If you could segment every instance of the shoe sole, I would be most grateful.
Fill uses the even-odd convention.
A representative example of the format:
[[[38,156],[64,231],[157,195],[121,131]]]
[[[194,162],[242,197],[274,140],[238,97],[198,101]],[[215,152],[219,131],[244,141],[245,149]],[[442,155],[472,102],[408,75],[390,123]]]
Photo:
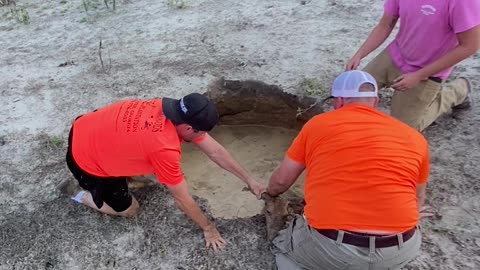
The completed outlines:
[[[80,191],[82,190],[73,180],[67,179],[65,180],[64,180],[56,186],[56,189],[60,191],[63,194],[68,196],[72,196],[76,195],[76,191]]]

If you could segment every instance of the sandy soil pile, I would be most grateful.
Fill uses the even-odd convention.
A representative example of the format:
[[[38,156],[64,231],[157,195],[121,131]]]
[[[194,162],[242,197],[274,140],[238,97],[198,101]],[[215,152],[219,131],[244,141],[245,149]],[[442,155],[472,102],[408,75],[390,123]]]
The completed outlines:
[[[306,78],[317,78],[326,90],[382,14],[382,1],[367,0],[317,1],[284,0],[262,1],[257,0],[225,1],[208,0],[188,1],[186,8],[176,8],[167,1],[146,0],[142,1],[117,0],[114,12],[110,1],[109,9],[99,0],[57,0],[51,1],[17,0],[16,13],[11,6],[0,6],[0,237],[0,269],[268,269],[272,262],[261,216],[216,221],[229,243],[228,249],[219,255],[204,249],[201,232],[174,206],[173,200],[161,186],[136,193],[143,210],[137,218],[129,220],[102,216],[61,196],[54,187],[62,180],[71,177],[63,161],[70,122],[78,115],[118,100],[128,98],[178,97],[193,91],[205,92],[210,82],[223,76],[232,79],[254,79],[278,85],[290,93],[300,93],[300,84]],[[438,214],[437,218],[423,221],[425,234],[421,255],[405,269],[480,269],[480,166],[480,111],[478,107],[457,120],[446,116],[425,132],[431,144],[432,173],[428,190],[428,203],[434,206]],[[478,54],[460,65],[456,71],[470,77],[479,86],[480,58]],[[200,198],[201,206],[208,210],[207,202]],[[103,68],[99,58],[99,50],[102,54]],[[474,97],[478,102],[479,94],[475,91]]]

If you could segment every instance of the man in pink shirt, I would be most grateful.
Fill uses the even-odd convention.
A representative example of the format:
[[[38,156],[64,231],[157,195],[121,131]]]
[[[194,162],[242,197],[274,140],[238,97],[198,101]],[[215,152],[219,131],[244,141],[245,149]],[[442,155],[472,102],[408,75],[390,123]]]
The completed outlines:
[[[420,131],[424,130],[440,115],[456,110],[465,109],[471,107],[471,84],[468,79],[461,77],[444,84],[455,65],[472,55],[480,48],[480,0],[465,0],[385,0],[384,13],[379,23],[373,30],[367,39],[346,66],[347,70],[357,69],[361,60],[378,47],[389,37],[399,18],[401,22],[398,34],[388,47],[369,63],[363,70],[374,76],[377,81],[379,88],[391,87],[395,90],[392,100],[391,115]]]

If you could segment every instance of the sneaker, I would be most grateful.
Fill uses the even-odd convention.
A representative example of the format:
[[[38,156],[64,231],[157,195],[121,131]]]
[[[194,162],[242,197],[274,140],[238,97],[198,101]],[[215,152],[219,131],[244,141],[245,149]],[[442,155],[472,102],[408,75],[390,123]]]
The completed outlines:
[[[81,187],[78,184],[78,182],[72,179],[68,179],[64,180],[56,186],[56,189],[60,191],[63,194],[70,197],[76,196],[80,191],[82,191]]]
[[[457,111],[459,110],[463,110],[470,109],[473,105],[473,100],[471,96],[472,86],[470,80],[464,77],[460,77],[457,79],[462,80],[463,80],[466,82],[468,90],[467,95],[463,102],[457,105],[452,107],[452,109]]]

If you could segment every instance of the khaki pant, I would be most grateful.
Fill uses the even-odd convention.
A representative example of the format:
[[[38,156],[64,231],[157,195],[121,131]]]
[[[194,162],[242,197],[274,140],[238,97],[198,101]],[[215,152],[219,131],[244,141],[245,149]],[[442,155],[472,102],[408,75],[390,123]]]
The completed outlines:
[[[465,100],[469,89],[463,80],[454,80],[448,83],[441,83],[433,81],[429,79],[421,82],[413,88],[404,92],[399,91],[395,91],[392,98],[391,115],[419,131],[422,131],[436,120],[442,114],[451,112],[452,107],[461,103]],[[376,79],[379,89],[390,86],[396,78],[403,74],[395,65],[386,51],[384,50],[367,65],[363,70],[369,73]]]
[[[323,270],[367,269],[371,270],[390,269],[399,269],[413,259],[419,253],[421,242],[421,233],[418,228],[415,233],[408,241],[393,247],[379,248],[371,247],[369,248],[359,247],[347,244],[332,240],[324,236],[314,229],[308,226],[305,220],[302,216],[297,216],[289,225],[287,229],[280,231],[278,236],[273,240],[275,257],[278,270],[298,270],[302,269]]]

